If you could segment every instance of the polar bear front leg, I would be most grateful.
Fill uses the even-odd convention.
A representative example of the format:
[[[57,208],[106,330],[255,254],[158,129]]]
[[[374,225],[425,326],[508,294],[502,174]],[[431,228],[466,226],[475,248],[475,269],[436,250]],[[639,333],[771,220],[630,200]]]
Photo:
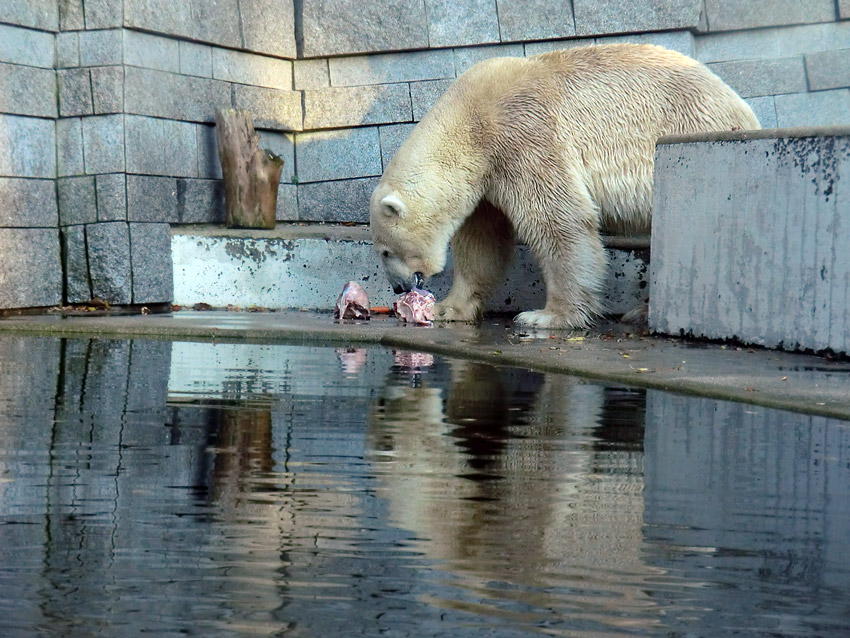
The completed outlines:
[[[513,229],[509,221],[499,209],[483,201],[460,228],[452,239],[453,271],[453,283],[447,297],[435,306],[435,319],[446,321],[476,321],[480,318],[486,304],[497,285],[502,281],[513,256],[515,243]]]
[[[588,327],[602,311],[601,296],[607,264],[604,247],[597,231],[577,224],[574,228],[560,229],[555,237],[539,236],[530,245],[541,267],[546,286],[547,300],[544,309],[521,312],[514,319],[517,324],[543,329],[578,329]]]

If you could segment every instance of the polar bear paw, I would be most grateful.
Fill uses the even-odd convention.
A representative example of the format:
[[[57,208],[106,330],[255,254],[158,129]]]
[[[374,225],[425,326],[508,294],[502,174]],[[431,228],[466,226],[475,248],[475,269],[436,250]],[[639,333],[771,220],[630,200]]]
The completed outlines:
[[[459,307],[454,305],[450,305],[444,302],[436,303],[434,309],[435,320],[440,321],[446,321],[469,322],[476,321],[479,317],[475,309],[471,307],[465,308]]]
[[[587,317],[578,313],[562,314],[543,309],[522,312],[514,317],[514,322],[520,325],[534,328],[545,329],[579,329],[588,327],[590,322]]]

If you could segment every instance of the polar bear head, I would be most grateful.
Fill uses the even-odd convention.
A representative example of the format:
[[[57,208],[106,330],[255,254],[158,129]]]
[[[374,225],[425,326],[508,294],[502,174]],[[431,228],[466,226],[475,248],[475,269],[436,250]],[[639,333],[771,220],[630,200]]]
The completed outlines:
[[[387,167],[380,182],[372,194],[370,205],[370,222],[374,248],[382,263],[388,280],[397,294],[410,290],[444,269],[451,238],[482,199],[483,162],[479,154],[466,152],[464,144],[453,144],[443,135],[434,133],[424,119],[410,135]]]

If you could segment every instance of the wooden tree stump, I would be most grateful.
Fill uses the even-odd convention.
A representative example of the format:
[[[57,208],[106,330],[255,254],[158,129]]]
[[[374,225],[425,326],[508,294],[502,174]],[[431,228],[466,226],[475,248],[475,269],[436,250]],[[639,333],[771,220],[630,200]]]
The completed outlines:
[[[275,216],[279,185],[284,160],[267,149],[259,149],[259,136],[255,131],[251,114],[246,110],[218,109],[216,113],[217,143],[225,187],[226,225],[232,228],[256,228],[271,229],[275,227]]]

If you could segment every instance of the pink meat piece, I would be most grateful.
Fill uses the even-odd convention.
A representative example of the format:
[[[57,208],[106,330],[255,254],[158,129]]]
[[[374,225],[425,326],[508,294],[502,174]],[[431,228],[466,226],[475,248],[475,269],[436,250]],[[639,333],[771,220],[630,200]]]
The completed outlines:
[[[434,318],[434,312],[435,298],[433,294],[428,291],[418,288],[414,288],[413,290],[403,295],[394,303],[393,308],[398,318],[403,321],[420,325],[431,325]]]
[[[370,319],[370,303],[367,294],[361,285],[354,281],[349,281],[345,285],[337,300],[334,312],[334,317],[338,319]]]

